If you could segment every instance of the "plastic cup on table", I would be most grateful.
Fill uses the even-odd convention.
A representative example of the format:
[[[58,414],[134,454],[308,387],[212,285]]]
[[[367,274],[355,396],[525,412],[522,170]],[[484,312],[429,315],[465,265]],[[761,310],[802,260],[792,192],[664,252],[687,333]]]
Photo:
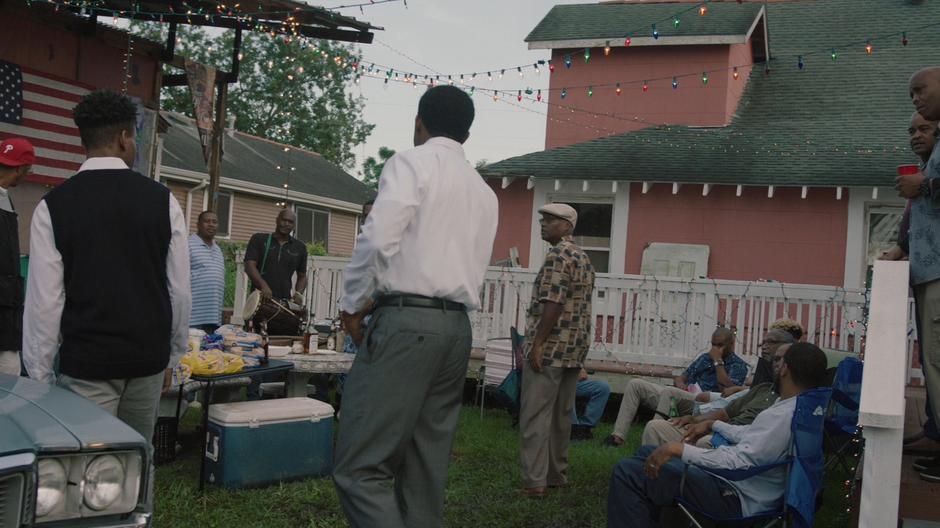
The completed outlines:
[[[897,168],[897,174],[900,176],[910,175],[918,173],[922,169],[920,169],[919,165],[913,164],[906,164],[904,165],[899,165]]]

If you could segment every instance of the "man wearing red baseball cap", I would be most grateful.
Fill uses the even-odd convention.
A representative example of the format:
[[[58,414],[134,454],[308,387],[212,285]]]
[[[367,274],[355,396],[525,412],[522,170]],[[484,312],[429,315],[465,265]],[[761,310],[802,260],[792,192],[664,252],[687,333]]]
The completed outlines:
[[[0,373],[19,376],[21,371],[19,352],[21,348],[22,333],[23,284],[20,272],[20,252],[17,215],[8,194],[8,188],[17,186],[29,172],[35,159],[34,149],[30,142],[22,138],[11,138],[0,142]]]

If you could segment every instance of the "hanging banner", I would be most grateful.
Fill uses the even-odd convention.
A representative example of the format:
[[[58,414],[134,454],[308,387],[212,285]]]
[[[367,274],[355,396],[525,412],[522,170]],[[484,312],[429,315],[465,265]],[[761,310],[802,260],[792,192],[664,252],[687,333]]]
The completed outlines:
[[[186,59],[185,64],[188,82],[193,99],[195,120],[199,134],[205,161],[209,163],[210,151],[210,142],[213,126],[213,113],[215,90],[214,91],[216,72],[214,68]]]

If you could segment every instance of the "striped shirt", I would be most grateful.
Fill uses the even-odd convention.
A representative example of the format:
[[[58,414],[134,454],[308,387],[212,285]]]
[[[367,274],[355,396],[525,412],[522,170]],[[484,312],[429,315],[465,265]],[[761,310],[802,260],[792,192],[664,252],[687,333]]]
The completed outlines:
[[[218,244],[207,245],[196,233],[189,236],[189,245],[192,299],[192,308],[189,325],[194,326],[210,324],[220,325],[224,288],[224,278],[225,270],[223,254]]]

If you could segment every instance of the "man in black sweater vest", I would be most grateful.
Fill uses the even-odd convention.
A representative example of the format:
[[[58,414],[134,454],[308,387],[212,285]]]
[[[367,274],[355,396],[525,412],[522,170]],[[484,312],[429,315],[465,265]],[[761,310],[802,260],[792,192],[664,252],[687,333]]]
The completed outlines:
[[[128,424],[151,441],[161,391],[168,389],[171,369],[186,351],[191,300],[186,222],[178,203],[166,187],[130,169],[136,157],[136,106],[126,97],[106,90],[88,93],[72,112],[88,157],[75,176],[47,194],[36,208],[31,222],[30,259],[24,318],[23,360],[31,378],[57,384],[89,399]],[[56,353],[60,359],[58,377],[53,368]]]

